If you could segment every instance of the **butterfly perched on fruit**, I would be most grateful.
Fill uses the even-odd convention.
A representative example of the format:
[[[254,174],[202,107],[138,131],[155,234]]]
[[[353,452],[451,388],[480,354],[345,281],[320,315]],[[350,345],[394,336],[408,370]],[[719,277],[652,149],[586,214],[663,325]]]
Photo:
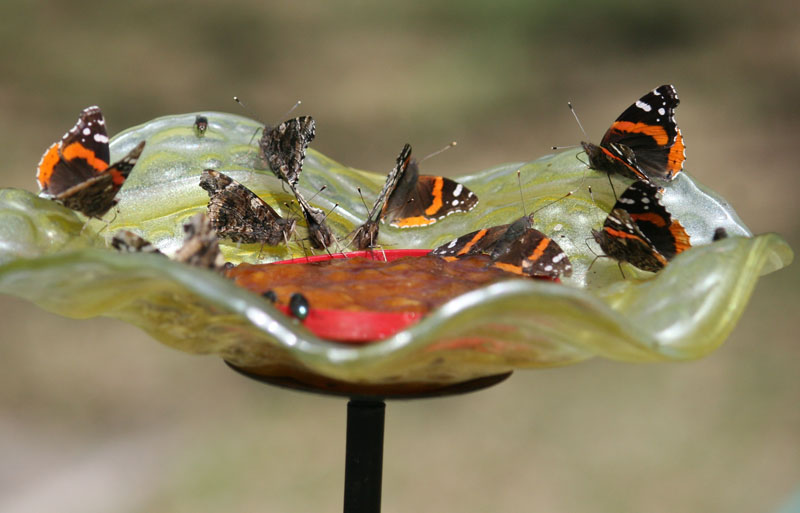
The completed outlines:
[[[599,145],[586,142],[581,143],[589,158],[589,166],[594,169],[631,177],[650,183],[653,178],[672,180],[682,170],[685,159],[685,147],[682,134],[675,121],[675,109],[680,102],[673,85],[662,85],[643,96],[621,114],[606,132]]]
[[[43,196],[58,202],[89,217],[100,218],[117,203],[116,196],[135,165],[145,146],[145,141],[141,142],[128,153],[122,160],[110,165],[109,141],[103,116],[99,107],[93,105],[83,110],[73,128],[63,135],[60,141],[51,145],[42,157],[38,165],[37,180]]]

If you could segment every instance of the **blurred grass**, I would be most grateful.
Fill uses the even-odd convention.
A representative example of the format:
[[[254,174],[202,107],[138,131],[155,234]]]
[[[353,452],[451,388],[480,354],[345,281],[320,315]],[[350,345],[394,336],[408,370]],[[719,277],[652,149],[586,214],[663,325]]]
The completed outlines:
[[[421,156],[455,139],[459,147],[425,164],[426,171],[460,175],[506,161],[529,160],[583,138],[564,105],[572,99],[593,142],[628,104],[660,83],[674,82],[683,102],[676,115],[687,142],[687,170],[728,198],[754,232],[777,231],[798,248],[800,209],[794,147],[800,124],[800,13],[795,1],[715,4],[682,0],[662,6],[631,2],[443,2],[252,2],[10,2],[0,3],[0,140],[2,185],[35,189],[35,165],[44,149],[69,128],[83,107],[97,103],[104,109],[111,133],[161,115],[198,110],[238,111],[230,97],[240,95],[257,118],[275,123],[298,98],[319,123],[315,149],[354,167],[387,172],[403,142],[411,142]],[[599,361],[560,370],[521,372],[494,389],[461,398],[388,404],[383,511],[698,511],[743,512],[776,510],[800,483],[800,380],[797,376],[800,275],[794,266],[762,280],[744,319],[725,346],[704,360],[685,364],[633,366]],[[213,358],[192,357],[161,347],[135,328],[107,320],[75,321],[56,317],[15,299],[2,297],[3,342],[0,346],[0,511],[338,511],[343,477],[344,402],[268,388],[244,381]]]

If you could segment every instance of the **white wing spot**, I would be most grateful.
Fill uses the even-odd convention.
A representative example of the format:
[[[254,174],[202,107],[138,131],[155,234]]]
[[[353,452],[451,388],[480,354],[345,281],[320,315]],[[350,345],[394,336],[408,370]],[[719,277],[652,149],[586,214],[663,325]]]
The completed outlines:
[[[459,183],[455,189],[454,188],[453,195],[454,197],[458,197],[460,195],[463,190],[463,186],[460,184]]]
[[[664,108],[663,107],[658,109],[658,113],[661,115],[665,115],[666,112]]]
[[[82,134],[85,136],[86,136],[90,135],[91,131],[88,127],[86,127],[82,130]]]
[[[637,107],[645,111],[646,112],[650,112],[653,108],[648,104],[640,100],[637,100],[635,104]]]
[[[103,144],[108,144],[109,140],[107,136],[99,133],[95,133],[93,137],[96,142]]]

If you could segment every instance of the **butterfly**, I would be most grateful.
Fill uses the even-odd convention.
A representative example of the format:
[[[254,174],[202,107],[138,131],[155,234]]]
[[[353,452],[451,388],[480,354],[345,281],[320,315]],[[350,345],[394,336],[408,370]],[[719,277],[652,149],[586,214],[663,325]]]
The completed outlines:
[[[467,255],[484,254],[489,255],[492,261],[492,266],[518,274],[555,279],[562,275],[571,276],[572,266],[567,256],[556,242],[541,232],[532,228],[533,215],[526,215],[511,223],[486,228],[463,235],[433,250],[432,254],[451,260]]]
[[[660,200],[660,188],[646,182],[636,181],[626,189],[615,204],[604,223],[602,230],[592,230],[593,237],[606,255],[620,262],[626,261],[638,268],[647,271],[656,272],[662,269],[674,256],[690,247],[690,237],[680,223],[673,219]]]
[[[320,209],[311,206],[299,190],[298,184],[307,148],[315,136],[315,120],[310,116],[302,116],[284,122],[273,128],[266,128],[259,143],[260,153],[275,175],[289,186],[298,202],[306,220],[311,245],[319,249],[326,249],[333,243],[335,239],[331,230],[326,223],[326,214]]]
[[[188,222],[183,225],[184,240],[182,245],[173,256],[174,260],[185,263],[192,266],[221,271],[225,268],[225,260],[220,250],[217,235],[212,222],[206,214],[201,212],[191,217]]]
[[[288,120],[274,127],[265,127],[259,143],[260,157],[265,161],[276,176],[292,187],[297,186],[305,157],[307,148],[315,136],[315,122],[312,116],[303,116]]]
[[[389,174],[386,181],[373,206],[369,211],[367,217],[367,221],[353,232],[352,241],[358,250],[362,250],[374,247],[376,242],[379,231],[379,221],[387,200],[387,196],[391,194],[395,188],[400,177],[409,165],[411,160],[411,146],[406,143],[396,160],[396,165]]]
[[[116,196],[135,165],[145,146],[145,141],[140,142],[121,160],[109,166],[110,152],[104,118],[99,107],[92,106],[83,110],[73,128],[63,135],[60,141],[51,145],[42,157],[38,165],[37,179],[42,195],[58,202],[89,217],[100,218],[117,203]]]
[[[398,164],[389,175],[383,189],[376,202],[376,206],[382,203],[380,219],[397,228],[406,228],[428,226],[454,213],[471,211],[478,203],[478,197],[465,186],[451,179],[439,176],[420,175],[417,162],[410,158],[411,146],[407,144],[398,158]],[[409,158],[403,157],[407,152]]]
[[[174,255],[173,259],[193,266],[221,271],[225,269],[224,257],[220,251],[217,236],[210,220],[206,214],[200,213],[192,217],[183,227],[185,237],[182,245]],[[120,252],[157,254],[163,256],[162,252],[142,237],[130,231],[123,230],[116,233],[112,238],[111,245]]]
[[[268,204],[249,189],[226,175],[211,169],[205,169],[201,175],[200,186],[209,193],[208,214],[212,225],[219,237],[229,239],[235,242],[276,245],[288,240],[295,228],[296,221],[291,218],[283,218]]]
[[[581,143],[589,158],[589,168],[610,172],[614,172],[648,182],[655,178],[671,181],[682,170],[685,159],[685,147],[682,134],[675,121],[675,109],[680,102],[673,85],[662,85],[643,96],[622,113],[606,132],[599,146],[588,142]]]

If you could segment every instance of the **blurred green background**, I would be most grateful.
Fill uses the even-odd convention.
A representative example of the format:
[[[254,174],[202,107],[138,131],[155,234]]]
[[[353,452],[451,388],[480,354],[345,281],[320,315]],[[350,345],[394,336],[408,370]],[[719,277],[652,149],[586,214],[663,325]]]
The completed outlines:
[[[202,110],[240,111],[230,98],[238,94],[261,121],[276,123],[298,98],[317,121],[316,149],[347,165],[386,173],[406,141],[422,156],[456,139],[459,147],[426,163],[425,170],[453,175],[471,173],[502,162],[530,160],[583,138],[565,104],[571,99],[594,143],[619,113],[642,94],[663,83],[675,83],[682,102],[676,114],[687,144],[686,170],[727,198],[754,232],[778,231],[797,249],[800,236],[796,143],[800,128],[800,11],[796,0],[764,2],[635,2],[409,1],[400,3],[207,1],[179,2],[28,2],[5,0],[0,5],[0,135],[2,185],[35,190],[35,166],[44,149],[72,125],[83,107],[101,105],[111,134],[161,115]],[[487,391],[459,398],[388,403],[383,511],[774,512],[800,485],[800,356],[798,310],[800,278],[796,265],[761,280],[741,323],[721,350],[700,361],[680,364],[630,365],[598,360],[563,369],[517,372],[508,382]],[[189,356],[161,346],[133,327],[111,320],[76,321],[53,316],[15,298],[0,297],[3,326],[0,368],[0,512],[103,512],[340,511],[343,476],[345,402],[264,387],[237,376],[216,358]]]

